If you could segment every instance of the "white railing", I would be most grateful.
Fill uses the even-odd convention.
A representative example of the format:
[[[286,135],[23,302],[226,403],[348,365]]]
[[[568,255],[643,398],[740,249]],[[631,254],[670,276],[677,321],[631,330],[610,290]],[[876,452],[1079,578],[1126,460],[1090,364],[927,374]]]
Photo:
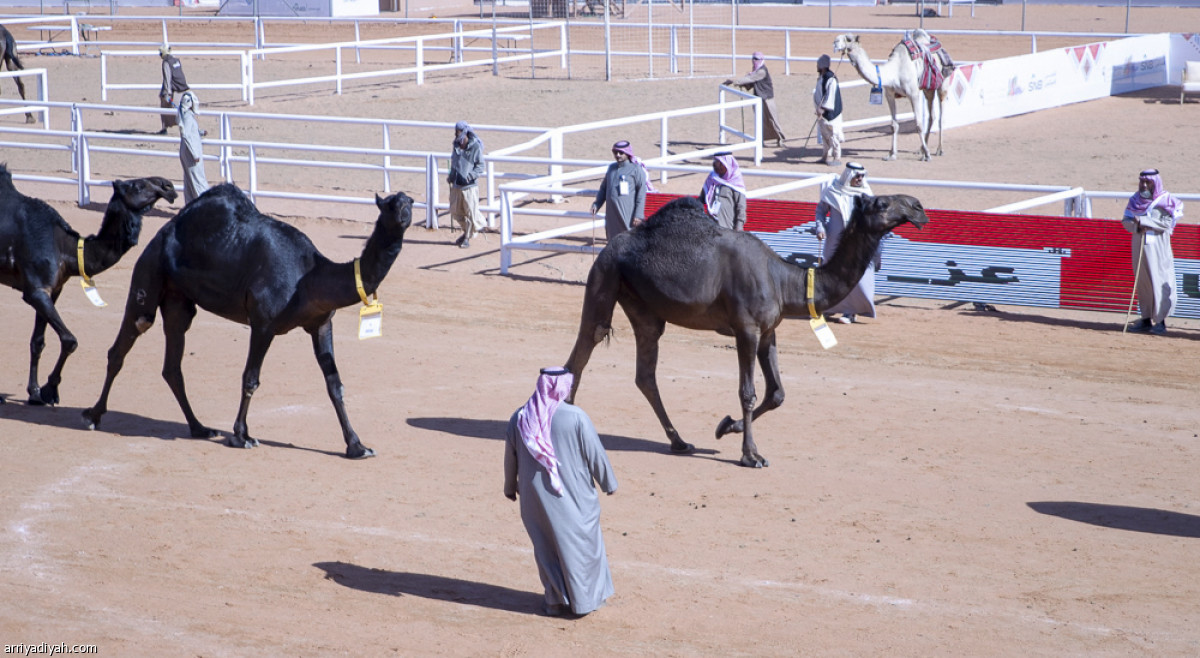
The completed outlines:
[[[36,93],[35,100],[43,100],[49,98],[48,79],[46,68],[34,68],[21,70],[0,72],[0,80],[9,78],[14,79],[28,77],[36,78],[35,84],[31,90],[28,85],[25,92],[27,96],[32,92]],[[41,120],[45,128],[50,128],[50,115],[45,106],[39,105],[30,105],[0,108],[0,115],[29,113],[41,115]]]
[[[349,81],[414,76],[417,84],[423,84],[426,74],[475,67],[492,67],[509,63],[558,57],[560,67],[565,67],[567,51],[566,24],[562,22],[544,22],[491,29],[464,30],[458,27],[452,32],[429,35],[297,45],[260,47],[246,50],[176,50],[176,55],[202,57],[237,57],[240,63],[238,81],[205,82],[192,85],[198,89],[239,89],[244,102],[254,105],[256,90],[293,86],[332,84],[339,95],[343,92],[343,84]],[[262,68],[270,70],[270,60],[285,54],[331,52],[333,56],[332,70],[326,74],[299,78],[261,80]],[[349,72],[345,71],[343,52],[353,51],[356,63],[361,63],[361,52],[373,50],[401,51],[411,53],[414,64],[397,68]],[[107,101],[109,91],[159,89],[155,84],[110,81],[110,62],[122,58],[158,58],[158,51],[106,50],[101,51],[101,99]],[[558,47],[551,49],[539,49],[534,46],[534,34],[548,31],[557,33]],[[447,64],[429,64],[426,59],[429,52],[449,53]],[[501,40],[517,44],[521,39],[529,42],[527,49],[501,44]],[[490,47],[467,45],[470,40],[488,40]],[[217,74],[210,70],[205,72],[208,81]],[[314,61],[329,61],[321,56]]]

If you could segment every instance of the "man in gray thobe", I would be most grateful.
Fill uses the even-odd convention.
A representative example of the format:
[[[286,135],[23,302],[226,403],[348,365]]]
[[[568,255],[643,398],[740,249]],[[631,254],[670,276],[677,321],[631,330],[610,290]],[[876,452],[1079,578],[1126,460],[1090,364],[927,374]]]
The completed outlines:
[[[506,435],[504,495],[511,500],[520,499],[521,516],[534,548],[534,555],[545,592],[545,612],[551,616],[588,614],[601,606],[614,592],[599,520],[600,512],[596,484],[610,496],[617,488],[617,480],[591,420],[583,410],[563,401],[570,393],[574,376],[564,368],[542,369],[534,395],[510,419]]]
[[[204,169],[202,143],[201,138],[203,133],[200,129],[196,117],[198,102],[194,92],[188,90],[181,95],[177,112],[178,121],[180,128],[180,147],[179,154],[184,176],[184,188],[183,193],[185,206],[209,188]]]
[[[644,218],[645,198],[648,186],[648,178],[645,170],[635,157],[630,142],[622,140],[613,144],[612,153],[615,161],[608,168],[601,186],[591,207],[592,214],[596,215],[601,206],[605,206],[605,226],[607,239],[611,240],[617,235],[626,231],[642,222]]]

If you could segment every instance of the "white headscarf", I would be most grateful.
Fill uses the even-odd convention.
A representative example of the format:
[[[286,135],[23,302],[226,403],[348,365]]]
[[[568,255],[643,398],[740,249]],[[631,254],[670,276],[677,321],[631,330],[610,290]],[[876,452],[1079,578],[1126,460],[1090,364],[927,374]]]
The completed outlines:
[[[195,114],[198,110],[198,98],[193,91],[187,90],[182,93],[176,109],[178,118],[181,125],[187,120],[195,121]]]
[[[840,210],[843,221],[848,221],[853,209],[855,197],[863,195],[873,196],[873,192],[866,180],[867,171],[862,165],[855,162],[849,162],[837,180],[822,190],[821,201]],[[855,187],[851,185],[851,179],[860,174],[864,177],[861,186]]]
[[[555,493],[562,495],[563,491],[562,481],[558,470],[559,466],[551,439],[551,422],[557,408],[569,395],[572,387],[574,375],[564,368],[544,368],[538,378],[535,392],[518,413],[517,424],[524,444],[534,458],[547,470],[551,487]]]

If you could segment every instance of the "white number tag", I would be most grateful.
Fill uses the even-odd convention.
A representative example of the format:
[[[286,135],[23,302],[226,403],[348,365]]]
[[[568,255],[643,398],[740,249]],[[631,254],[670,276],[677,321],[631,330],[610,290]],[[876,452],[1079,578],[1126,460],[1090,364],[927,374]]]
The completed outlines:
[[[93,305],[97,307],[105,307],[106,304],[100,296],[98,291],[89,279],[81,279],[81,283],[86,296]]]
[[[620,196],[625,196],[630,193],[628,181],[624,180],[620,180],[618,186],[618,192]]]
[[[821,344],[824,349],[829,349],[837,345],[837,341],[831,329],[828,325],[823,317],[819,317],[810,319],[810,325]]]
[[[382,304],[378,303],[372,304],[363,306],[360,311],[358,336],[360,340],[382,336]]]

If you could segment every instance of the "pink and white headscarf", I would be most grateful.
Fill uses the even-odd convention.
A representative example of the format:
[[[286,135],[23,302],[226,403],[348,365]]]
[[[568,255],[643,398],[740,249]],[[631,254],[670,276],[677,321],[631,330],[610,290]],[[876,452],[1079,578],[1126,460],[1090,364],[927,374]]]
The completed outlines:
[[[715,155],[714,159],[722,163],[726,172],[723,176],[718,174],[715,170],[710,173],[703,184],[702,193],[706,208],[711,208],[716,198],[719,185],[726,185],[744,194],[746,193],[745,184],[738,164],[732,153],[723,152]]]
[[[646,189],[649,192],[657,192],[651,182],[649,173],[641,159],[634,155],[630,141],[622,140],[615,143],[611,149],[615,152],[620,152],[624,153],[628,156],[630,161],[640,166],[645,174],[647,184]]]
[[[759,70],[765,63],[765,55],[760,51],[755,51],[752,55],[752,72]]]
[[[1136,217],[1144,214],[1154,207],[1160,208],[1177,219],[1179,211],[1182,207],[1182,203],[1178,198],[1166,191],[1158,170],[1154,169],[1150,169],[1140,172],[1140,179],[1150,181],[1150,198],[1141,197],[1140,191],[1132,195],[1128,201],[1125,214]]]
[[[518,414],[517,422],[523,443],[533,456],[548,472],[550,485],[555,493],[562,495],[563,491],[562,481],[558,470],[559,466],[551,439],[551,422],[557,408],[570,394],[574,378],[573,374],[564,368],[544,368],[538,378],[535,392]]]

